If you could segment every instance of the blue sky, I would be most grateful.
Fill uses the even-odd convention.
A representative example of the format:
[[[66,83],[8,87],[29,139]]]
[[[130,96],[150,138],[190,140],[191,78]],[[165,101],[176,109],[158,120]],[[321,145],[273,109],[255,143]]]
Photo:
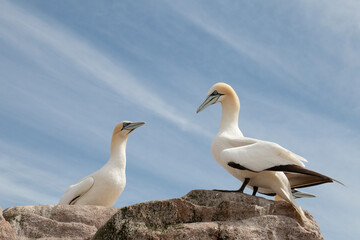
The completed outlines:
[[[216,82],[227,82],[237,91],[241,102],[239,128],[247,136],[276,142],[309,160],[307,167],[342,181],[347,187],[336,184],[327,184],[306,189],[318,197],[314,199],[301,199],[296,201],[314,216],[320,226],[325,239],[358,239],[360,226],[359,195],[360,117],[360,27],[360,3],[355,1],[168,1],[93,1],[6,1],[0,0],[0,207],[5,208],[17,205],[56,204],[67,186],[100,168],[109,158],[110,139],[114,126],[122,120],[143,121],[148,123],[132,133],[127,145],[127,186],[115,206],[119,207],[144,201],[179,197],[194,189],[237,189],[241,184],[218,165],[210,153],[210,144],[217,131],[221,112],[219,103],[196,115],[195,110],[205,97],[209,88]]]

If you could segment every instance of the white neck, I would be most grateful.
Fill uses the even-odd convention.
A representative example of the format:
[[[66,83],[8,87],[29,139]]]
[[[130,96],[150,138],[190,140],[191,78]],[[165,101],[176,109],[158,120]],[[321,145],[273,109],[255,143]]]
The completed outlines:
[[[111,144],[110,157],[108,164],[111,164],[121,168],[121,169],[125,170],[126,166],[126,151],[127,137],[123,138],[122,138],[118,136],[113,136]]]
[[[225,99],[221,102],[222,106],[222,115],[219,128],[219,132],[228,132],[230,131],[239,134],[239,132],[242,136],[242,134],[238,126],[238,119],[240,108],[240,103],[236,94],[235,93],[231,95],[227,95]]]

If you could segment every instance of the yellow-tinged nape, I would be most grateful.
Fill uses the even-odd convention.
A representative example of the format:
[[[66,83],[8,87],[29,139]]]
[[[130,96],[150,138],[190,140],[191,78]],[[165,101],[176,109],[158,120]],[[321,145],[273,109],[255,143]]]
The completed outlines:
[[[121,131],[121,130],[123,126],[123,122],[118,123],[116,126],[115,126],[113,131],[113,135]]]
[[[115,126],[111,142],[111,155],[115,155],[121,152],[121,148],[125,148],[128,137],[131,132],[137,128],[145,124],[145,122],[140,122],[122,121]]]
[[[113,140],[117,137],[127,138],[130,133],[137,128],[145,124],[145,122],[136,122],[126,121],[122,121],[115,126],[113,133]]]
[[[214,103],[220,102],[225,110],[227,110],[224,112],[228,112],[232,115],[237,113],[238,115],[240,107],[240,103],[236,93],[235,92],[232,87],[227,84],[223,83],[216,83],[216,84],[212,86],[208,92],[207,96],[203,102],[201,103],[196,112],[197,113],[201,112],[202,111],[211,105],[216,104]]]
[[[215,84],[214,84],[209,91],[208,94],[210,94],[216,91],[221,94],[223,94],[224,95],[219,98],[218,102],[225,103],[228,105],[231,105],[236,108],[240,108],[240,102],[238,97],[234,89],[229,85],[225,83],[220,82]]]
[[[227,84],[222,82],[217,82],[219,83],[214,84],[210,89],[208,93],[209,94],[210,94],[215,90],[216,90],[220,93],[228,95],[234,94],[236,95],[235,91],[234,90],[231,86]]]
[[[120,122],[114,127],[113,136],[119,133],[120,133],[120,132],[123,128],[123,124],[126,122],[131,122],[129,121],[124,121]]]
[[[123,144],[125,148],[128,136],[128,135],[125,134],[124,131],[122,131],[124,123],[128,121],[121,121],[123,122],[119,122],[114,128],[114,129],[111,141],[110,150],[110,156],[115,156],[120,154],[121,150],[120,148]]]
[[[133,131],[137,128],[140,127],[146,123],[144,122],[137,122],[124,121],[120,122],[115,126],[113,134],[113,138],[115,136],[121,136],[126,137]]]
[[[210,89],[209,94],[213,94],[215,91],[219,94],[221,95],[217,100],[218,103],[219,101],[222,105],[222,115],[219,128],[219,131],[224,131],[228,129],[238,129],[238,119],[240,108],[240,102],[238,97],[236,93],[233,88],[229,85],[225,83],[220,82],[213,85]],[[240,131],[239,129],[240,134],[242,135]]]

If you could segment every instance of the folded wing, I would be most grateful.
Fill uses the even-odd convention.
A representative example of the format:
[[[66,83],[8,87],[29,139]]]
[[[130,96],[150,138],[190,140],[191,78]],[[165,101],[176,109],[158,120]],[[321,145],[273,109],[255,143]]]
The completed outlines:
[[[229,148],[222,151],[220,155],[222,161],[224,161],[230,166],[235,168],[257,172],[265,171],[265,170],[279,166],[294,165],[302,167],[306,166],[301,162],[306,160],[275,143],[245,138],[244,141],[249,141],[250,144],[246,145],[243,143],[238,147]]]
[[[58,204],[74,205],[76,202],[78,200],[87,192],[90,190],[94,183],[94,178],[92,177],[87,177],[81,180],[77,183],[68,187],[68,188],[64,194],[61,198]]]
[[[319,173],[306,169],[303,163],[306,160],[300,156],[295,154],[275,143],[245,138],[243,140],[239,140],[239,147],[235,147],[223,150],[220,156],[222,161],[225,161],[228,166],[242,170],[247,170],[255,172],[268,171],[281,171],[285,173],[291,185],[291,188],[296,188],[307,187],[335,181],[341,184],[341,182]],[[250,143],[245,145],[244,141],[248,141]]]

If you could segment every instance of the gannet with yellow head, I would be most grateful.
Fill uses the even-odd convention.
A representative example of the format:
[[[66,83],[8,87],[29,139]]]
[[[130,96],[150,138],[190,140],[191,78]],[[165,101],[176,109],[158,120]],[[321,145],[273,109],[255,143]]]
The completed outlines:
[[[126,177],[125,173],[126,163],[126,146],[129,134],[137,128],[145,124],[145,122],[134,122],[124,121],[117,124],[114,129],[111,142],[110,157],[107,163],[100,169],[94,173],[89,175],[73,185],[69,186],[65,193],[60,199],[59,204],[75,205],[90,205],[109,206],[113,206],[116,201],[123,191],[126,184]]]
[[[242,186],[235,192],[243,192],[246,186],[253,189],[253,196],[258,192],[268,195],[277,195],[292,205],[300,215],[304,223],[307,220],[300,206],[294,200],[293,194],[302,198],[308,195],[295,190],[294,188],[298,188],[312,186],[328,182],[338,181],[316,172],[306,169],[303,162],[307,162],[304,158],[286,149],[275,143],[244,137],[238,126],[238,117],[240,109],[240,102],[238,96],[230,85],[223,83],[217,83],[211,87],[205,100],[197,109],[198,113],[213,104],[220,102],[222,106],[222,115],[218,132],[213,141],[211,147],[211,151],[215,160],[233,176],[243,182]],[[314,196],[309,193],[308,197]],[[230,191],[228,190],[217,190],[220,191]]]

